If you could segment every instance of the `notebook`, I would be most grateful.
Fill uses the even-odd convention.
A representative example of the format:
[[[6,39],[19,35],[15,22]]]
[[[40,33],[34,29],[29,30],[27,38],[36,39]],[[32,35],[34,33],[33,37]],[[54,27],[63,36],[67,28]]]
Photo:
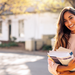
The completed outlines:
[[[49,51],[48,56],[52,61],[58,64],[63,65],[68,65],[69,62],[73,59],[73,55],[72,50],[66,48],[60,47],[55,51]],[[75,69],[71,70],[74,71],[75,71]]]

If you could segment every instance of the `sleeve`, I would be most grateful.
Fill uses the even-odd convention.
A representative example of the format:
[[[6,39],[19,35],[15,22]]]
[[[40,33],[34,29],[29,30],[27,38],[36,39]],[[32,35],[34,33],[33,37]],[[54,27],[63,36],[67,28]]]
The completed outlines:
[[[52,64],[50,63],[52,65],[51,67],[48,63],[48,68],[49,72],[53,74],[54,75],[58,75],[57,71],[56,71],[59,64],[52,62]],[[54,51],[54,46],[53,49],[52,51]]]
[[[53,65],[51,67],[48,63],[48,68],[49,72],[53,74],[54,75],[58,75],[56,69],[57,71],[57,68],[59,64],[53,63]]]

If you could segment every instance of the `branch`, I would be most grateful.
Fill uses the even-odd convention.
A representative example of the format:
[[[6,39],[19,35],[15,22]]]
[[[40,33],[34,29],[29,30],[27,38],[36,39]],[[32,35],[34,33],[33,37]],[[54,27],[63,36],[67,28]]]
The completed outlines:
[[[5,6],[7,3],[5,2],[6,3],[2,3],[2,5],[0,9],[0,11],[2,11],[0,14],[1,15],[4,10]]]
[[[75,8],[75,0],[67,0],[67,2],[69,2],[72,6],[73,7]]]

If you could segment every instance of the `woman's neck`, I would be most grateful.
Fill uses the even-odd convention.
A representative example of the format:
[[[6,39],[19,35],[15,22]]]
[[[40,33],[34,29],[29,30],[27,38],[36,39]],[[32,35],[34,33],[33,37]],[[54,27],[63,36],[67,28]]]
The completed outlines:
[[[70,37],[74,37],[75,39],[75,33],[71,33],[70,36]]]
[[[71,34],[75,34],[75,31],[71,31]]]

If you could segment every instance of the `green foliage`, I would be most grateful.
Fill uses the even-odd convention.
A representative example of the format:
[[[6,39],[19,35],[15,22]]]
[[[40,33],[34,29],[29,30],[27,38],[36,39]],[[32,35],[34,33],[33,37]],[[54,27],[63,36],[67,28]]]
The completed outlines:
[[[50,45],[44,45],[42,48],[42,50],[52,50],[52,46]]]
[[[52,11],[55,12],[59,10],[57,9],[60,9],[64,7],[65,3],[65,1],[59,0],[0,0],[0,5],[1,3],[0,7],[1,6],[0,10],[0,14],[4,12],[5,11],[9,11],[9,9],[12,13],[13,11],[13,14],[23,14],[28,12],[26,10],[30,7],[34,8],[33,12],[38,12],[39,13],[41,11],[47,11],[47,9]],[[70,1],[71,1],[72,0],[70,0]],[[11,8],[11,9],[10,10],[10,8]],[[26,12],[25,13],[25,11],[26,11]],[[6,13],[5,12],[5,14],[6,14]]]
[[[0,47],[7,47],[18,46],[18,43],[14,42],[12,42],[8,43],[0,44]]]
[[[56,12],[58,12],[62,10],[65,6],[65,1],[63,2],[60,0],[50,0],[49,2],[50,6],[49,6],[51,11]]]
[[[26,10],[27,8],[34,5],[36,1],[34,0],[0,0],[0,5],[1,3],[0,8],[0,14],[5,11],[10,11],[14,13],[15,14],[20,14],[18,13],[23,14]]]

